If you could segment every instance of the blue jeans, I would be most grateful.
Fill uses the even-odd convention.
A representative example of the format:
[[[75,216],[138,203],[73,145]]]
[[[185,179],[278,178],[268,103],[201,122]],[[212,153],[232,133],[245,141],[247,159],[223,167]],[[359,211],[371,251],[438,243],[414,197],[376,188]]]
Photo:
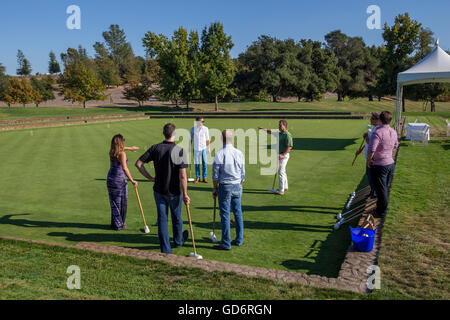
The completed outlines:
[[[231,248],[230,233],[230,206],[234,214],[235,219],[236,235],[236,244],[240,246],[243,242],[243,234],[244,230],[242,213],[241,204],[242,192],[240,183],[233,185],[219,185],[218,192],[218,197],[221,221],[222,232],[222,236],[221,245],[226,248]]]
[[[174,196],[168,196],[155,192],[154,191],[154,196],[156,204],[158,216],[158,234],[160,245],[161,252],[169,254],[172,253],[168,229],[168,213],[170,208],[171,215],[172,219],[172,223],[173,239],[175,247],[181,247],[184,243],[182,232],[183,222],[181,217],[182,199],[182,195]]]
[[[200,161],[202,165],[202,178],[203,180],[207,178],[207,149],[203,149],[205,150],[197,151],[193,150],[195,167],[196,179],[200,179]]]

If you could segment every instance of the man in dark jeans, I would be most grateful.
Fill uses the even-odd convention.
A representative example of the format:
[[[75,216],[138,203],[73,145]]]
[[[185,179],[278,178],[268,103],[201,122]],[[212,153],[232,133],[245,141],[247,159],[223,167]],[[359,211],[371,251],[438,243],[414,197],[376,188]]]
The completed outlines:
[[[183,222],[181,216],[182,201],[188,206],[190,201],[187,191],[187,179],[186,175],[187,161],[187,156],[184,149],[175,144],[175,125],[169,123],[164,126],[163,131],[165,139],[163,142],[152,146],[138,159],[135,165],[144,177],[155,183],[153,187],[158,216],[158,234],[161,252],[171,254],[172,252],[168,229],[168,213],[170,208],[172,220],[173,240],[175,248],[182,246],[188,237],[188,230],[182,231]],[[143,164],[154,161],[155,173],[155,177],[152,177],[145,168]]]
[[[387,211],[389,199],[389,190],[393,177],[395,167],[395,163],[393,156],[398,146],[398,139],[396,131],[389,125],[392,119],[391,112],[385,111],[380,114],[381,126],[378,127],[375,133],[371,136],[368,149],[367,165],[370,169],[377,197],[377,202],[376,215],[379,217],[384,217]]]

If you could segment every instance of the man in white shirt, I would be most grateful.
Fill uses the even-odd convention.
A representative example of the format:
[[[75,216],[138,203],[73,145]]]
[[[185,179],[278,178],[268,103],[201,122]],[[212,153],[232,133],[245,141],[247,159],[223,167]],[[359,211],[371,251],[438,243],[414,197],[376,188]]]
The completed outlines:
[[[191,144],[193,144],[193,149],[194,159],[196,178],[195,183],[198,183],[200,180],[200,161],[202,164],[202,182],[207,183],[207,153],[210,153],[210,141],[209,130],[204,124],[204,117],[197,117],[195,126],[191,128]]]
[[[222,231],[222,235],[221,244],[212,248],[219,250],[231,250],[230,222],[230,210],[233,211],[236,222],[236,238],[233,244],[240,246],[243,244],[244,228],[241,203],[242,195],[242,187],[245,177],[245,157],[241,151],[233,147],[233,138],[231,130],[224,130],[222,133],[223,147],[215,155],[212,170],[212,176],[214,188],[213,193],[213,198],[218,197]]]

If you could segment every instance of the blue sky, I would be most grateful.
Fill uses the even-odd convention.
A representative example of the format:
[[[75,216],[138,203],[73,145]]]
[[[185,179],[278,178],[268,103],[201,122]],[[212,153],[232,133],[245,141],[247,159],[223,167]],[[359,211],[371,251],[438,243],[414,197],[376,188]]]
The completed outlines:
[[[386,1],[382,0],[318,0],[312,1],[294,0],[239,0],[172,0],[168,1],[140,0],[117,1],[113,0],[42,0],[38,1],[24,0],[0,0],[0,61],[7,69],[7,74],[15,74],[17,67],[17,50],[21,49],[32,64],[33,72],[46,73],[48,68],[48,54],[52,50],[56,53],[57,57],[69,47],[76,47],[80,44],[87,49],[90,55],[95,54],[92,45],[97,41],[103,41],[102,32],[108,29],[110,24],[117,24],[124,29],[136,55],[145,55],[141,39],[147,31],[164,34],[170,37],[175,29],[180,26],[201,31],[205,25],[218,20],[224,24],[225,32],[231,36],[235,45],[231,53],[234,58],[261,35],[266,34],[281,39],[292,38],[296,40],[309,39],[324,41],[324,34],[337,29],[351,36],[361,36],[368,45],[379,45],[383,43],[381,30],[369,30],[366,26],[366,21],[369,16],[366,12],[368,5],[378,5],[381,10],[381,24],[392,25],[396,14],[409,12],[411,16],[433,31],[440,39],[441,48],[450,49],[450,25],[448,15],[450,11],[450,0],[431,0],[427,1],[405,0]],[[66,8],[70,5],[78,5],[81,9],[81,30],[70,30],[66,28]]]

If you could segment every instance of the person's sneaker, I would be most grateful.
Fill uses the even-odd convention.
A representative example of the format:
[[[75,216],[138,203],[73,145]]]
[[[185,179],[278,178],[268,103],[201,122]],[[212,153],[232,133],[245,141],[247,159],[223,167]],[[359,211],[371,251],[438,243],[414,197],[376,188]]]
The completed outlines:
[[[199,183],[200,180],[198,179],[196,179],[194,183],[197,183],[195,184]]]
[[[184,230],[186,231],[183,231],[183,242],[185,242],[188,238],[188,234],[189,236],[188,230]]]
[[[230,251],[232,249],[230,248],[226,248],[220,245],[215,245],[217,246],[213,246],[213,249],[218,250]]]
[[[208,183],[207,179],[203,179],[203,183]]]
[[[279,191],[278,189],[277,194],[280,195],[284,195],[284,191]]]

